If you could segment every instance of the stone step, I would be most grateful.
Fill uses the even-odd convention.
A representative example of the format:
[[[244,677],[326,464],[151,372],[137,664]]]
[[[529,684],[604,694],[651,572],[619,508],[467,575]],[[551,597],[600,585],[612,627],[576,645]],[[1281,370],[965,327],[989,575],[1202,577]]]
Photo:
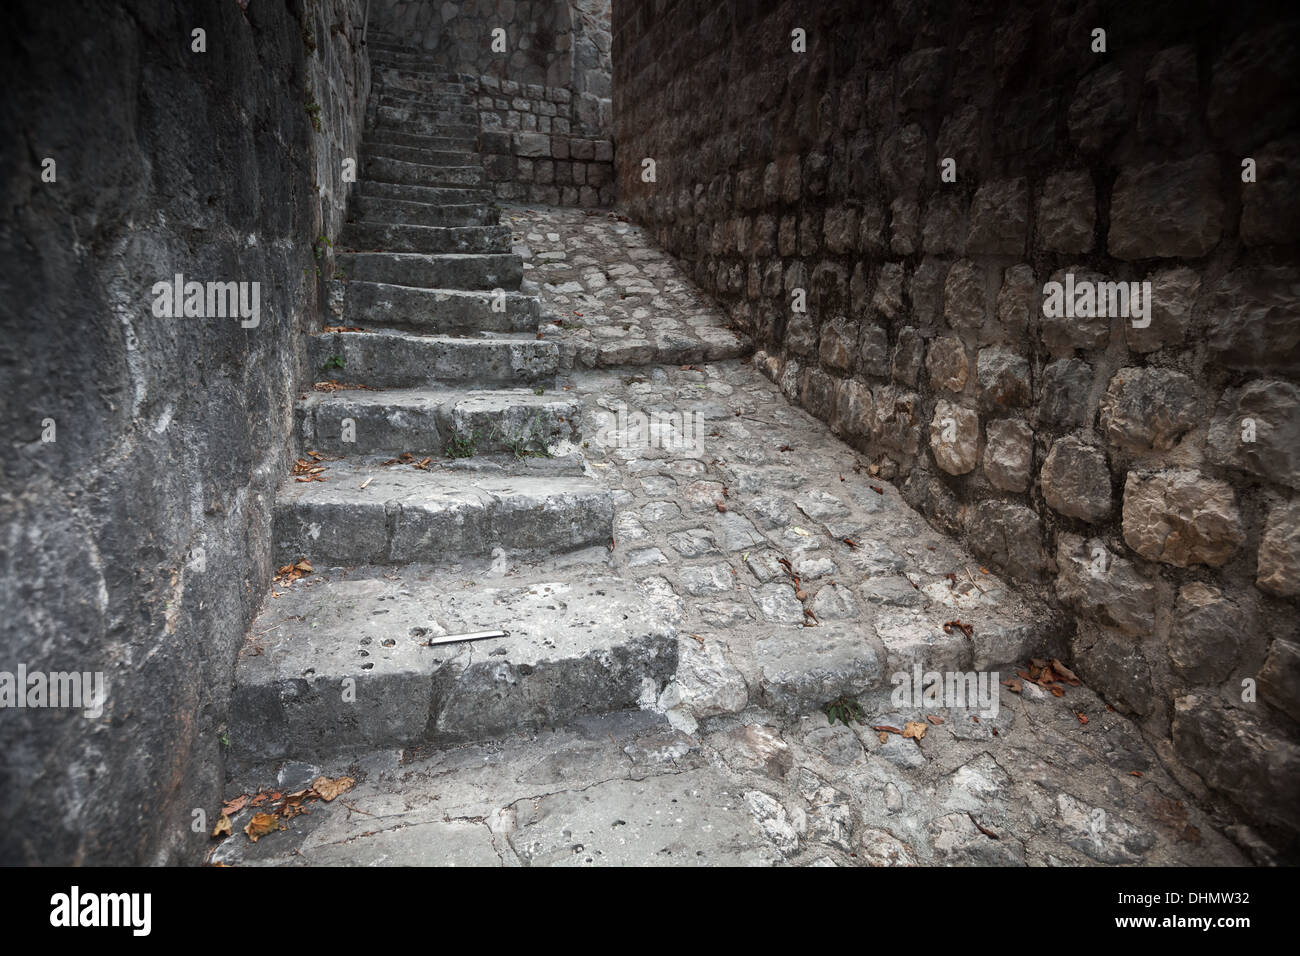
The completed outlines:
[[[451,109],[477,109],[476,96],[468,93],[452,93],[435,90],[416,90],[380,87],[372,90],[372,96],[377,97],[376,102],[379,106]]]
[[[437,205],[463,205],[477,203],[493,204],[496,200],[489,190],[475,187],[443,186],[425,186],[413,184],[389,183],[363,178],[358,184],[360,195]]]
[[[448,87],[463,87],[462,75],[448,70],[445,65],[434,63],[430,54],[422,52],[414,53],[376,50],[371,53],[370,60],[372,72],[393,72],[415,76]]]
[[[390,159],[436,167],[464,167],[468,162],[477,161],[478,154],[472,150],[432,150],[419,147],[380,143],[366,143],[365,147],[366,159]]]
[[[518,289],[522,276],[522,259],[517,255],[507,253],[495,254],[433,254],[394,252],[337,253],[335,260],[337,266],[348,280],[379,282],[425,288],[480,289]]]
[[[363,568],[346,575],[321,571],[285,590],[252,625],[251,636],[237,663],[229,733],[232,765],[242,768],[263,761],[322,757],[352,748],[450,743],[493,738],[518,730],[541,730],[574,718],[634,708],[646,687],[663,687],[676,668],[680,603],[594,568],[579,576],[566,568],[551,577],[533,572],[528,579],[495,577],[475,585],[433,569],[404,568],[399,581],[389,580],[382,568]],[[470,643],[426,646],[432,636],[498,629],[509,636]]]
[[[398,456],[406,451],[418,458],[467,457],[503,453],[520,457],[541,454],[578,438],[579,401],[561,393],[537,394],[530,390],[456,390],[402,389],[375,392],[367,391],[311,392],[297,407],[300,447],[325,454]]]
[[[471,226],[483,226],[496,224],[500,216],[488,202],[471,202],[456,204],[436,204],[387,198],[363,193],[355,197],[352,207],[352,221],[367,222],[387,222],[417,226],[449,228]]]
[[[367,39],[367,49],[372,69],[412,68],[417,72],[443,83],[450,84],[461,83],[468,77],[436,61],[437,53],[419,48],[398,48],[390,46],[376,46]]]
[[[274,512],[273,542],[277,565],[305,558],[317,566],[353,566],[367,564],[441,563],[490,554],[497,548],[513,553],[559,553],[611,543],[612,535],[612,493],[600,484],[581,476],[546,474],[472,474],[432,462],[427,471],[404,465],[382,466],[377,459],[370,462],[326,461],[323,481],[298,482],[290,476],[278,492]]]
[[[428,253],[496,253],[509,252],[511,245],[510,229],[499,225],[481,225],[454,227],[439,227],[363,220],[349,223],[344,228],[337,247],[342,251],[353,250]]]
[[[476,112],[461,117],[449,113],[425,112],[381,107],[376,109],[373,123],[369,127],[378,130],[384,129],[430,136],[457,137],[476,137],[479,131]]]
[[[372,91],[385,92],[401,91],[448,96],[470,95],[463,83],[451,81],[432,76],[425,72],[409,70],[399,67],[371,64]]]
[[[505,293],[502,311],[493,310],[493,293],[415,288],[382,283],[348,282],[344,284],[344,314],[350,324],[371,328],[403,329],[430,334],[454,335],[487,332],[537,332],[540,307],[537,297],[516,292]]]
[[[400,105],[386,105],[379,103],[374,106],[374,117],[375,125],[388,125],[403,128],[411,124],[419,124],[432,127],[459,126],[478,128],[478,110],[472,106],[461,106],[445,109],[422,103],[411,102]]]
[[[454,136],[446,135],[430,135],[387,128],[370,128],[365,133],[362,146],[367,147],[387,144],[414,147],[432,150],[443,150],[470,153],[477,151],[478,129],[471,134]]]
[[[380,330],[373,332],[339,332],[308,336],[308,359],[312,377],[349,384],[360,384],[378,388],[405,388],[463,384],[481,387],[493,385],[551,386],[558,369],[559,355],[557,343],[528,336],[505,336],[466,338]]]
[[[364,161],[363,170],[366,177],[375,181],[415,185],[451,187],[473,187],[485,185],[486,179],[483,167],[476,162],[472,165],[431,165],[383,156],[370,156]],[[475,154],[463,154],[461,160],[462,164],[466,158],[475,159]]]

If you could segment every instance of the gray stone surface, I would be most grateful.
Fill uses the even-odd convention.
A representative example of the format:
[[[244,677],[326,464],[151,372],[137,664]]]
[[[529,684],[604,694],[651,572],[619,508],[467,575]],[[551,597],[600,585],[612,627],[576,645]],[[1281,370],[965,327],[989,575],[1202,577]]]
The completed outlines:
[[[1269,512],[1259,548],[1256,584],[1262,589],[1270,593],[1289,598],[1300,593],[1300,502],[1293,500],[1285,504],[1276,504]]]
[[[1223,225],[1224,203],[1219,192],[1219,168],[1214,156],[1206,154],[1179,161],[1152,163],[1122,170],[1115,184],[1112,200],[1108,252],[1119,259],[1184,256],[1193,257],[1204,255],[1219,241]]]
[[[679,602],[671,596],[621,581],[599,568],[574,565],[552,573],[479,569],[470,577],[428,567],[404,567],[395,576],[362,567],[348,574],[322,572],[283,587],[255,625],[240,655],[231,734],[232,759],[239,765],[270,758],[316,759],[349,748],[481,739],[529,727],[552,726],[581,714],[610,712],[635,706],[647,683],[660,688],[676,670]],[[427,642],[441,636],[500,628],[509,636],[459,644],[427,646]]]
[[[1026,490],[1031,472],[1033,448],[1033,431],[1025,422],[1012,419],[990,421],[986,425],[986,439],[983,461],[984,473],[994,487],[1007,491],[1022,492]]]
[[[338,156],[355,156],[370,80],[361,38],[364,2],[345,0],[254,8],[221,2],[200,12],[148,0],[70,8],[25,1],[8,9],[24,38],[0,57],[8,134],[0,144],[6,176],[0,311],[0,419],[6,440],[0,494],[2,616],[0,642],[5,670],[102,672],[108,689],[103,713],[94,720],[62,708],[4,709],[0,716],[5,783],[0,788],[0,861],[7,865],[137,866],[193,862],[209,841],[191,829],[193,807],[210,805],[222,787],[220,735],[238,637],[253,617],[270,569],[269,514],[289,435],[303,329],[317,319],[322,289],[313,277],[311,247],[320,235],[337,241],[350,191]],[[229,316],[157,317],[153,287],[179,274],[187,281],[247,283],[260,291],[256,326]],[[190,29],[206,30],[207,53],[192,53]],[[304,104],[316,104],[323,122],[316,131]]]
[[[660,865],[800,866],[951,865],[1242,864],[1246,859],[1165,773],[1132,725],[1084,688],[1071,688],[1067,699],[1006,695],[999,715],[976,722],[963,709],[898,710],[884,693],[863,698],[865,724],[829,725],[820,712],[780,718],[753,709],[693,735],[676,730],[655,714],[634,712],[582,719],[556,729],[445,749],[380,750],[328,758],[309,772],[353,776],[357,784],[343,796],[283,822],[285,828],[251,843],[241,830],[254,811],[245,808],[233,820],[235,835],[216,845],[212,860],[232,865],[374,864],[545,866]],[[228,798],[283,786],[268,766],[258,766],[231,779]],[[927,733],[919,742],[871,729],[870,724],[900,726],[913,719],[927,723]]]
[[[520,389],[463,391],[450,390],[409,390],[312,392],[299,404],[299,435],[302,447],[333,454],[397,456],[407,452],[419,459],[429,456],[440,458],[454,450],[453,437],[471,443],[476,454],[502,453],[543,454],[572,446],[578,405],[570,398]]]
[[[385,388],[433,387],[449,384],[473,385],[543,383],[552,379],[559,367],[559,352],[554,342],[538,341],[535,336],[508,335],[474,338],[373,330],[369,331],[324,333],[310,337],[308,352],[308,374],[315,379]]]
[[[1104,453],[1097,447],[1087,444],[1072,435],[1056,440],[1046,458],[1040,474],[1040,487],[1045,501],[1055,512],[1092,523],[1100,522],[1110,515],[1112,504],[1111,476]]]
[[[4,325],[8,426],[6,594],[17,594],[6,650],[110,669],[110,714],[75,731],[61,718],[17,715],[2,743],[25,787],[4,799],[5,858],[164,863],[182,856],[187,806],[213,792],[233,645],[268,569],[269,508],[288,461],[305,454],[325,470],[297,494],[328,505],[302,532],[353,558],[418,530],[451,575],[523,575],[502,543],[487,571],[464,563],[491,540],[478,509],[514,526],[565,583],[585,564],[683,606],[675,675],[642,658],[595,669],[671,726],[618,731],[632,774],[588,781],[607,808],[664,808],[706,828],[658,766],[686,776],[745,862],[883,862],[1130,862],[1225,858],[1213,847],[1167,849],[1158,831],[1178,814],[1146,792],[1140,807],[1120,799],[1131,780],[1079,775],[1042,794],[1042,772],[993,743],[1018,721],[928,720],[929,740],[973,745],[939,767],[924,742],[808,723],[829,694],[881,690],[889,668],[915,660],[972,668],[1070,649],[1080,672],[1141,727],[1186,784],[1226,796],[1278,846],[1294,845],[1294,655],[1288,652],[1298,571],[1289,389],[1300,367],[1290,246],[1296,237],[1295,25],[1225,18],[1208,53],[1196,17],[1131,17],[1109,24],[1118,59],[1086,54],[1087,15],[1012,10],[1000,20],[897,3],[863,18],[844,0],[810,9],[810,52],[774,58],[770,20],[729,2],[700,19],[672,0],[651,16],[603,1],[422,4],[380,0],[364,42],[352,0],[271,9],[241,2],[206,26],[222,83],[201,83],[190,54],[152,42],[175,18],[150,6],[67,21],[26,2],[5,85],[14,95],[6,302],[23,305]],[[501,798],[482,818],[440,815],[356,835],[361,862],[481,862],[641,861],[692,847],[647,816],[593,817],[586,790]],[[379,464],[321,459],[300,444],[356,423],[383,454],[530,423],[545,417],[535,448],[484,436],[467,457],[427,463],[455,492],[436,522],[409,461],[397,479],[330,488]],[[260,326],[139,320],[150,282],[175,271],[262,283]],[[1041,283],[1068,270],[1085,279],[1152,282],[1151,324],[1120,316],[1044,316]],[[599,491],[590,552],[568,556],[573,481]],[[591,427],[622,403],[659,416],[642,448]],[[510,727],[473,680],[448,726]],[[1067,709],[1044,747],[1084,767],[1086,724]],[[568,216],[534,206],[501,224],[491,199],[608,208],[618,181],[623,210]],[[961,441],[941,449],[928,432],[940,401],[962,410]],[[586,757],[548,755],[512,780],[555,780]],[[1122,516],[1102,508],[1110,468],[1127,489]],[[838,771],[865,764],[890,776],[878,792]],[[514,47],[487,58],[486,26],[506,23]],[[516,387],[516,397],[448,399],[450,389]],[[321,841],[319,862],[350,860],[350,839]],[[402,722],[408,695],[395,691],[373,719]],[[270,772],[282,787],[312,779],[299,760]],[[754,744],[766,779],[730,777]],[[871,717],[891,725],[915,714],[871,702]],[[1270,857],[1264,839],[1234,828],[1258,861]],[[1258,675],[1263,701],[1237,693],[1243,675]],[[57,183],[38,179],[43,156],[59,158]],[[755,367],[722,365],[754,343]],[[540,728],[567,718],[524,706]],[[1023,686],[1027,704],[1053,704],[1038,686]],[[808,311],[789,311],[794,289],[808,291]],[[53,413],[60,441],[36,437]],[[52,69],[75,47],[78,71]],[[1045,460],[1038,486],[1019,477]]]
[[[328,463],[324,481],[300,483],[290,478],[277,495],[273,534],[276,559],[290,564],[300,559],[341,564],[436,562],[460,555],[487,555],[498,547],[508,551],[567,550],[607,543],[614,506],[609,492],[587,478],[562,475],[479,475],[470,484],[462,471],[438,467],[426,471],[399,464],[387,467],[374,460],[367,462],[340,461]]]
[[[1187,470],[1171,470],[1147,475],[1130,472],[1126,480],[1123,496],[1123,532],[1125,542],[1143,557],[1182,567],[1200,563],[1217,567],[1227,561],[1244,542],[1236,498],[1230,485]]]

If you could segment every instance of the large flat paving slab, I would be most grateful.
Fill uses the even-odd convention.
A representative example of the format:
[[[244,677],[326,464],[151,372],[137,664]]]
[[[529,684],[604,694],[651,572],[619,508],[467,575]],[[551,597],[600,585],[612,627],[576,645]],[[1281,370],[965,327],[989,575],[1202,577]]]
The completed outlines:
[[[349,325],[415,331],[425,334],[461,335],[483,332],[536,332],[539,320],[538,302],[535,296],[509,291],[499,296],[491,292],[419,288],[380,283],[351,281],[343,283],[343,309]]]
[[[424,288],[501,289],[517,289],[522,275],[522,267],[517,256],[507,253],[445,253],[431,254],[408,252],[341,252],[336,257],[336,264],[350,280],[380,282]]]
[[[299,482],[290,476],[280,490],[274,510],[273,541],[278,563],[301,560],[342,565],[431,563],[490,553],[499,548],[506,552],[565,551],[610,543],[613,505],[609,490],[584,476],[472,474],[460,470],[433,466],[429,470],[345,460],[325,463],[324,481]]]
[[[298,406],[299,435],[303,448],[352,457],[379,454],[441,457],[458,448],[463,456],[508,452],[521,456],[543,454],[577,438],[578,402],[564,393],[543,393],[522,389],[467,390],[463,389],[398,389],[378,391],[353,390],[327,393],[311,392]]]
[[[453,227],[430,226],[380,221],[362,221],[347,224],[338,244],[342,250],[383,250],[396,252],[437,253],[498,253],[509,250],[509,234],[499,227],[466,225]]]
[[[246,806],[233,819],[234,835],[215,846],[213,860],[233,865],[746,866],[960,866],[1243,865],[1247,859],[1165,771],[1137,729],[1085,688],[1072,688],[1069,699],[1016,697],[993,719],[956,710],[914,709],[893,709],[887,694],[864,697],[865,724],[830,724],[820,711],[784,719],[753,708],[693,736],[674,729],[653,713],[633,711],[576,719],[560,727],[449,747],[422,746],[354,752],[316,761],[277,760],[249,768],[229,780],[226,798],[298,790],[318,776],[351,776],[356,783],[344,796],[283,821],[282,828],[252,844],[241,830],[254,811]],[[887,734],[884,742],[870,726],[927,720],[929,730],[920,741]]]
[[[475,386],[545,384],[553,380],[559,364],[559,348],[554,342],[537,340],[535,336],[502,334],[472,338],[447,335],[426,335],[381,329],[362,332],[331,332],[308,337],[308,360],[315,376],[346,383],[361,384],[379,388],[432,387],[460,384]]]
[[[390,569],[366,568],[317,572],[278,588],[252,630],[238,660],[230,735],[233,761],[244,764],[263,759],[311,759],[343,749],[482,739],[524,729],[556,725],[580,715],[633,708],[645,693],[663,687],[676,669],[680,601],[662,589],[621,581],[599,566],[566,569],[562,575],[484,575],[485,580],[418,565],[393,574]],[[430,646],[431,638],[491,629],[507,630],[509,636],[474,642]]]

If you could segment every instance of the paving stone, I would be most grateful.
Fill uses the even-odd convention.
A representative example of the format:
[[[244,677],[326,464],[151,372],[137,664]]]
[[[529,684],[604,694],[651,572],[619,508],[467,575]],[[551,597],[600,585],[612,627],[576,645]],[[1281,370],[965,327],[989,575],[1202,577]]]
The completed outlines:
[[[740,342],[717,309],[636,228],[601,213],[511,206],[504,213],[541,314],[559,318],[545,342],[559,348],[557,399],[577,406],[584,425],[597,408],[702,409],[707,423],[703,451],[588,443],[576,461],[588,482],[609,494],[604,534],[583,550],[545,558],[544,573],[503,552],[436,569],[427,582],[373,577],[396,595],[387,615],[367,615],[368,603],[317,600],[311,613],[356,614],[366,637],[419,607],[446,606],[452,616],[513,607],[496,599],[537,580],[568,586],[611,579],[606,593],[574,600],[557,591],[536,596],[535,612],[556,624],[586,615],[613,616],[626,588],[672,621],[641,660],[612,648],[568,655],[566,667],[495,654],[483,643],[440,663],[476,676],[447,690],[417,668],[399,672],[410,689],[387,694],[374,720],[428,730],[430,713],[445,721],[446,737],[397,752],[394,736],[359,752],[301,761],[298,773],[353,773],[359,781],[348,802],[371,817],[324,803],[253,846],[240,833],[218,846],[217,859],[247,864],[365,863],[838,865],[1128,863],[1240,863],[1244,857],[1195,806],[1189,810],[1204,839],[1192,845],[1163,830],[1136,795],[1149,789],[1180,794],[1140,736],[1085,687],[1068,689],[1068,698],[1004,695],[998,717],[977,721],[963,711],[937,709],[922,742],[828,722],[823,707],[842,695],[862,700],[871,724],[927,718],[889,704],[891,673],[917,663],[935,670],[993,669],[1041,654],[1061,655],[1059,622],[1032,596],[990,572],[958,586],[946,577],[980,562],[927,526],[888,480],[867,473],[855,453],[787,399],[755,366],[709,354],[678,361],[686,348],[707,348],[713,334]],[[1144,580],[1113,554],[1109,581],[1091,582],[1091,539],[1055,553],[1059,580],[1079,614],[1118,639],[1146,627]],[[1040,523],[1031,510],[1009,502],[983,504],[971,515],[972,540],[989,565],[1033,577],[1049,567]],[[886,447],[919,449],[923,422],[920,396],[893,385],[859,391],[840,433],[880,435]],[[1075,396],[1091,384],[1092,367],[1071,357],[1049,365],[1040,387],[1061,400],[1040,402],[1035,421],[1049,428],[1078,428]],[[1033,432],[1015,418],[983,422],[1000,472],[1009,483],[1032,462]],[[1000,301],[994,323],[973,262],[953,286],[980,286],[979,314],[954,299],[953,318],[981,344],[1013,347]],[[979,241],[999,245],[1028,230],[1016,209],[980,211]],[[279,753],[264,765],[238,764],[231,795],[278,780]],[[364,195],[415,208],[453,198],[403,184]],[[913,383],[925,349],[900,334],[892,373]],[[267,633],[302,653],[323,635],[308,619]],[[360,727],[321,722],[316,731],[334,747],[368,739]],[[283,615],[312,593],[308,574],[267,611]],[[1282,648],[1268,674],[1273,697],[1292,687]],[[1100,837],[1087,826],[1095,809],[1127,827]],[[889,275],[874,307],[901,310],[904,275],[897,269],[898,303],[890,307]],[[1114,761],[1087,756],[1113,728],[1132,742],[1101,745]],[[617,625],[632,633],[652,629],[644,614],[633,613]],[[654,363],[638,370],[600,367],[615,359]],[[1041,754],[1061,754],[1065,771],[1044,769]],[[795,368],[790,394],[807,395],[806,378]],[[943,624],[957,617],[974,625],[972,637]],[[371,644],[362,665],[396,651]],[[1182,732],[1184,751],[1209,750]],[[478,582],[462,594],[443,581]],[[496,474],[489,462],[462,476]],[[804,603],[782,558],[807,590]],[[562,672],[571,690],[548,690]],[[558,626],[555,648],[574,637]],[[941,295],[947,266],[934,265]],[[494,740],[452,744],[483,732]],[[831,223],[832,242],[850,227]]]

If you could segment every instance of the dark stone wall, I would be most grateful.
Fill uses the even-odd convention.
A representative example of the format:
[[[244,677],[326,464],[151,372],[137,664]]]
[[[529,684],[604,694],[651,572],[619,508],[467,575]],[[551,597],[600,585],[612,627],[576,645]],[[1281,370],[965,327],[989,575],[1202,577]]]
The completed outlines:
[[[1136,716],[1175,766],[1187,767],[1278,841],[1293,844],[1300,820],[1300,651],[1295,624],[1300,583],[1300,145],[1295,78],[1300,74],[1300,23],[1286,3],[989,3],[650,0],[613,6],[618,198],[758,342],[756,361],[793,400],[826,421],[939,527],[964,539],[987,565],[1072,610],[1074,665],[1117,708]],[[1057,317],[1044,313],[1046,285],[1069,274],[1086,281],[1151,282],[1151,316]],[[806,31],[806,53],[792,50],[794,29]],[[1255,160],[1256,182],[1243,182],[1243,159]],[[1105,30],[1105,52],[1093,51],[1096,28]]]
[[[371,25],[387,40],[426,50],[429,63],[461,74],[467,91],[474,96],[484,134],[480,145],[495,194],[503,200],[562,205],[607,206],[613,203],[611,64],[610,0],[372,0]],[[506,30],[506,50],[492,50],[493,30]]]
[[[361,3],[348,1],[149,0],[57,4],[23,1],[6,9],[9,23],[1,42],[3,207],[0,236],[0,420],[6,445],[0,460],[0,670],[104,672],[108,698],[98,719],[67,709],[0,709],[0,863],[136,864],[197,861],[210,843],[193,811],[211,831],[220,802],[224,724],[235,654],[270,579],[269,516],[275,489],[285,473],[302,331],[320,322],[313,240],[341,222],[339,154],[352,156],[370,74],[360,51]],[[177,273],[192,281],[260,282],[260,323],[245,329],[237,318],[156,318],[152,285]],[[191,52],[195,28],[206,30],[206,53]],[[55,159],[56,182],[41,181],[45,157]]]
[[[573,95],[573,120],[589,132],[608,131],[610,124],[610,85],[611,68],[610,0],[372,0],[370,12],[371,25],[391,38],[427,50],[431,61],[451,71],[492,78],[496,90],[501,83],[569,90]],[[492,49],[493,30],[506,30],[506,50]]]

